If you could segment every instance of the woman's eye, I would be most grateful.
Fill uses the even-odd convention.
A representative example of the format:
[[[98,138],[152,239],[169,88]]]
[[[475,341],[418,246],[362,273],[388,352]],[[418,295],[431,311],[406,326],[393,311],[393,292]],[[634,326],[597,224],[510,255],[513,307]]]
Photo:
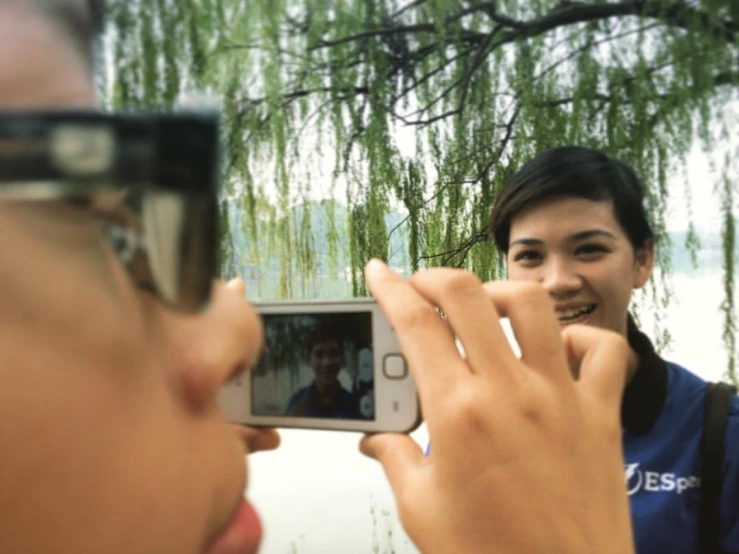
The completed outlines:
[[[520,261],[525,262],[530,262],[537,261],[541,259],[541,255],[537,252],[532,250],[522,251],[518,253],[514,256],[514,260],[518,262]]]
[[[576,250],[576,255],[586,255],[602,254],[608,252],[607,248],[601,245],[597,244],[587,244],[579,246]]]

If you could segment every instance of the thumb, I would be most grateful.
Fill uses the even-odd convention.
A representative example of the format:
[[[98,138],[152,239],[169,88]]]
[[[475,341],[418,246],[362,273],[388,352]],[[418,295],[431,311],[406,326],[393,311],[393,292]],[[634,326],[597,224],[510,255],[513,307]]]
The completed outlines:
[[[403,485],[408,482],[408,477],[415,470],[424,464],[426,460],[420,447],[408,435],[394,434],[380,434],[376,435],[367,435],[362,438],[359,446],[361,453],[376,460],[382,465],[391,487],[397,497]]]
[[[279,447],[281,441],[280,436],[276,430],[271,428],[257,428],[234,424],[229,425],[238,436],[242,439],[250,453],[261,451],[273,450]]]
[[[563,329],[562,336],[570,367],[577,371],[576,376],[582,384],[597,393],[603,400],[620,403],[626,384],[638,365],[638,358],[622,336],[614,332],[583,325],[572,325]]]
[[[233,278],[227,282],[226,287],[228,289],[236,292],[242,296],[246,295],[246,283],[240,278]]]

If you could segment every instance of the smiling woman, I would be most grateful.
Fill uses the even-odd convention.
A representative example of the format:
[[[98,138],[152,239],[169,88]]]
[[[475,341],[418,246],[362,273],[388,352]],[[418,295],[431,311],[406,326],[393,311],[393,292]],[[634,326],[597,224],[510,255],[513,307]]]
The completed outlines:
[[[653,247],[650,240],[635,248],[614,215],[613,201],[594,201],[584,198],[565,196],[539,202],[521,211],[512,221],[508,257],[508,277],[514,280],[533,280],[541,283],[550,292],[561,324],[585,323],[615,331],[626,337],[627,321],[626,315],[633,289],[642,287],[647,281],[652,271]]]
[[[660,359],[647,336],[639,331],[628,311],[633,290],[645,286],[652,273],[655,241],[644,207],[643,187],[632,169],[597,150],[568,146],[546,151],[524,165],[504,187],[491,213],[490,228],[498,248],[506,256],[508,280],[537,282],[544,288],[554,306],[561,327],[582,324],[614,331],[626,338],[641,362],[626,389],[622,409],[623,434],[627,479],[648,474],[653,486],[629,491],[637,551],[688,554],[713,551],[739,552],[739,497],[736,493],[739,476],[739,398],[731,399],[725,439],[726,453],[724,468],[720,498],[714,500],[717,515],[709,518],[701,513],[706,493],[696,486],[684,491],[668,484],[676,478],[695,483],[701,474],[703,424],[708,384],[679,365]]]

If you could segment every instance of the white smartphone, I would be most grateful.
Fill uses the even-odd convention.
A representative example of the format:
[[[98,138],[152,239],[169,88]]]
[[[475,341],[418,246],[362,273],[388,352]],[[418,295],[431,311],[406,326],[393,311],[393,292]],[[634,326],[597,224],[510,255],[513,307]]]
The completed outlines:
[[[263,319],[265,342],[260,360],[252,370],[223,388],[219,396],[219,403],[228,421],[253,426],[262,426],[368,432],[410,432],[420,425],[421,417],[416,387],[400,349],[397,337],[376,301],[370,297],[343,301],[283,301],[252,304]]]

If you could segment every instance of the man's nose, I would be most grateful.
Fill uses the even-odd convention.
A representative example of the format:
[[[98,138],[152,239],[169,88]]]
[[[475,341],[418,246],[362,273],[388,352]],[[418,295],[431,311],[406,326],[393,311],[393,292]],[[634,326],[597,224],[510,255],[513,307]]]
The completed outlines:
[[[169,319],[167,332],[170,339],[171,356],[174,361],[172,370],[185,400],[191,408],[200,409],[211,405],[221,387],[230,379],[249,369],[257,360],[262,346],[263,332],[260,318],[245,299],[243,285],[231,282],[228,287],[217,281],[214,285],[211,304],[204,313],[192,316],[174,315]]]

